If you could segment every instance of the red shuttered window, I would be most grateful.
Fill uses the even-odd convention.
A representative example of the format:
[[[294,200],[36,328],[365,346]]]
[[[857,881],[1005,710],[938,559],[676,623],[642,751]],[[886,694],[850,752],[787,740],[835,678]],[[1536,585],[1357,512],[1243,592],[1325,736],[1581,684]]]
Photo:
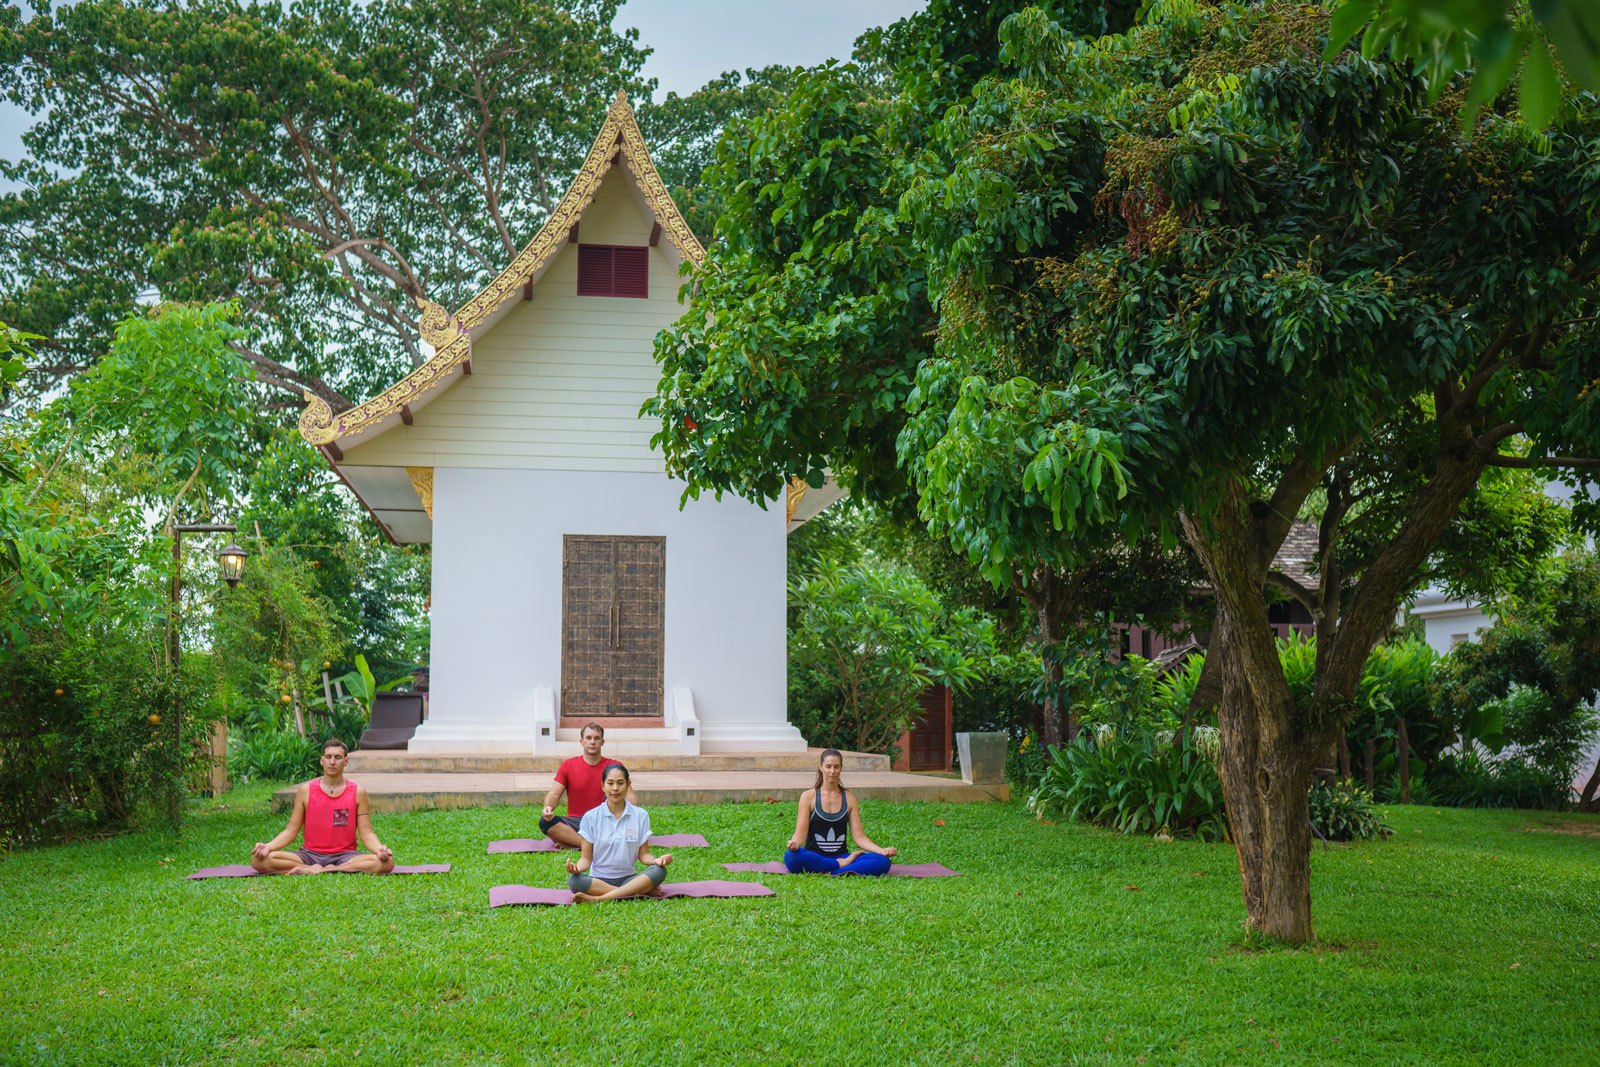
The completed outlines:
[[[643,298],[648,298],[648,247],[639,247],[579,244],[579,255],[577,295]]]

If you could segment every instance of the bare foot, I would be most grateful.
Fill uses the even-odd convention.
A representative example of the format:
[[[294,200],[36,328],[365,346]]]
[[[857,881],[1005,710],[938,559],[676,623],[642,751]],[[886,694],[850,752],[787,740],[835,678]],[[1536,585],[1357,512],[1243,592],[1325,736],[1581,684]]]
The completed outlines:
[[[851,852],[844,860],[839,862],[839,869],[841,870],[847,867],[865,853],[861,850]]]
[[[594,894],[586,892],[574,893],[574,903],[590,903],[597,902],[602,898]]]
[[[322,873],[323,868],[315,865],[299,865],[286,872],[291,875],[313,875]]]

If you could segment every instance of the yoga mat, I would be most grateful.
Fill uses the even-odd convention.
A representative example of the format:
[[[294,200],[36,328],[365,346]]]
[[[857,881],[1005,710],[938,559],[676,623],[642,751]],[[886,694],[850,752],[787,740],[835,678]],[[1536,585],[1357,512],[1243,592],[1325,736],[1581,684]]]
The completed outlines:
[[[187,876],[185,880],[199,880],[211,878],[265,876],[248,865],[228,865],[203,869]],[[451,870],[451,864],[431,864],[429,865],[397,866],[388,874],[415,874],[444,873]],[[327,873],[365,873],[335,868]]]
[[[923,864],[895,864],[890,867],[887,875],[905,877],[934,877],[957,876],[961,874],[937,863],[925,863]],[[781,861],[766,863],[728,863],[721,865],[730,871],[775,874],[786,874],[790,873]]]
[[[487,854],[512,853],[540,853],[577,850],[566,849],[547,838],[520,838],[492,841],[487,848]],[[651,836],[649,844],[669,848],[708,847],[708,841],[700,834],[668,834]]]
[[[659,898],[647,896],[632,899],[661,899],[681,897],[704,898],[774,896],[773,890],[758,883],[723,880],[704,881],[664,884]],[[512,905],[565,905],[573,903],[573,895],[569,890],[530,887],[519,885],[507,885],[490,888],[490,908]]]

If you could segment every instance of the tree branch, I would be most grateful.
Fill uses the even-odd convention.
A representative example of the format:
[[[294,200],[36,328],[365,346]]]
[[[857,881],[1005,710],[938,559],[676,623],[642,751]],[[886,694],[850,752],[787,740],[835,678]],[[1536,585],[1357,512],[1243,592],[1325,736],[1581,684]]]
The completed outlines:
[[[1487,464],[1491,466],[1514,469],[1536,469],[1559,468],[1590,470],[1600,469],[1600,458],[1563,456],[1521,457],[1495,453],[1488,457]]]

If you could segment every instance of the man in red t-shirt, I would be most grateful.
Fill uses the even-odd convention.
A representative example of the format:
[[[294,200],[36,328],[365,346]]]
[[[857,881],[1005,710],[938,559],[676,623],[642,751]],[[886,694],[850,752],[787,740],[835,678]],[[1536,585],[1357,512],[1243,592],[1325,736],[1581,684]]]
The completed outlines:
[[[597,723],[591,721],[579,731],[583,754],[563,760],[556,773],[554,784],[545,797],[539,828],[549,839],[564,847],[581,848],[582,840],[577,832],[581,817],[589,810],[602,804],[605,799],[602,782],[604,768],[610,762],[601,756],[604,740],[604,728]],[[567,799],[566,815],[556,816],[554,812],[564,793]],[[631,784],[626,794],[628,802],[637,802]]]
[[[317,874],[334,869],[385,874],[396,866],[391,850],[380,843],[371,825],[369,800],[364,789],[343,775],[349,757],[346,745],[336,737],[325,741],[321,758],[322,776],[298,787],[287,827],[269,842],[254,844],[250,865],[263,874]],[[302,849],[283,851],[305,828]],[[369,851],[363,853],[356,848],[357,836]]]

